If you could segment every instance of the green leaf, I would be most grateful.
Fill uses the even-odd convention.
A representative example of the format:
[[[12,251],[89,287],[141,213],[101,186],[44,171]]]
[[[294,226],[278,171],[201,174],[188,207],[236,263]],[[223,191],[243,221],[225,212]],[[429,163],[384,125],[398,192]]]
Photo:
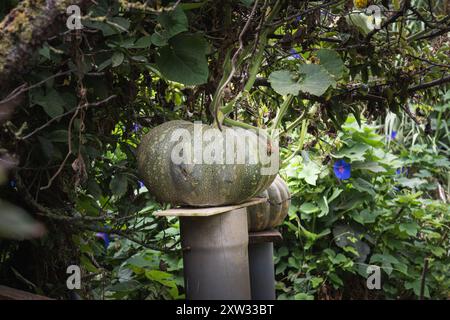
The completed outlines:
[[[323,283],[323,278],[319,277],[312,277],[310,281],[313,288],[317,288],[319,285]]]
[[[132,47],[135,48],[146,48],[150,47],[152,43],[151,36],[143,36],[136,41]]]
[[[36,94],[33,98],[33,102],[43,107],[44,111],[52,118],[59,116],[64,113],[64,108],[65,102],[57,91],[52,88],[46,95]]]
[[[403,232],[405,232],[410,236],[416,236],[417,233],[420,228],[418,224],[415,222],[411,222],[407,223],[401,223],[399,226],[399,230]]]
[[[352,179],[352,183],[353,187],[359,191],[364,192],[366,192],[374,197],[377,195],[373,189],[373,188],[372,184],[367,181],[359,177],[353,180]]]
[[[370,210],[366,209],[359,212],[355,211],[352,215],[353,219],[361,224],[365,224],[374,223],[379,215],[379,214],[375,212],[371,212]]]
[[[325,49],[325,48],[317,51],[317,56],[320,60],[320,65],[322,65],[330,74],[334,76],[336,80],[342,77],[343,72],[344,68],[344,64],[339,54],[335,51],[330,49]]]
[[[57,130],[53,131],[47,136],[48,138],[51,142],[62,143],[67,143],[68,141],[68,130],[62,129],[61,130]]]
[[[367,257],[370,252],[370,248],[367,243],[360,240],[362,232],[351,226],[342,224],[339,224],[333,227],[333,234],[335,241],[336,245],[342,248],[349,247],[353,248],[357,253],[357,260],[361,262],[361,261],[365,261]]]
[[[417,188],[427,182],[426,180],[417,178],[410,178],[402,177],[398,179],[397,180],[397,181],[401,186],[409,188]]]
[[[410,282],[406,282],[405,285],[405,289],[406,289],[410,290],[411,288],[416,296],[420,296],[421,280],[422,279],[418,279]],[[425,283],[424,288],[424,296],[428,298],[430,298],[430,293],[427,285]]]
[[[245,6],[250,7],[254,1],[255,0],[241,0],[239,1],[245,5]]]
[[[98,64],[97,70],[100,72],[110,65],[111,65],[112,61],[112,59],[108,58],[110,59],[108,59],[104,61],[99,65]]]
[[[326,70],[323,66],[314,64],[304,64],[299,66],[300,73],[304,76],[300,82],[300,90],[303,92],[318,96],[321,96],[331,85],[335,86],[335,81],[333,78]]]
[[[301,171],[299,172],[298,177],[298,178],[303,179],[309,184],[314,185],[315,187],[317,179],[320,172],[320,168],[319,167],[316,163],[312,161],[308,161],[303,167]]]
[[[99,271],[98,270],[97,267],[95,267],[89,258],[84,254],[82,254],[80,258],[81,265],[88,271],[91,272],[95,273]]]
[[[119,198],[123,196],[126,192],[128,187],[128,181],[126,176],[122,174],[116,174],[112,179],[110,183],[110,188],[113,194]]]
[[[271,73],[268,79],[269,82],[274,91],[281,95],[285,96],[289,94],[294,95],[298,95],[300,88],[300,84],[294,80],[294,75],[290,71],[284,70],[278,70],[280,71],[275,71]]]
[[[370,263],[375,263],[379,262],[383,263],[385,262],[393,264],[397,264],[399,263],[398,259],[393,256],[389,254],[375,254],[371,256]]]
[[[111,59],[112,63],[112,67],[116,67],[120,65],[121,65],[124,60],[124,55],[123,53],[118,51],[114,53]]]
[[[371,161],[373,162],[356,162],[352,163],[352,169],[367,170],[375,173],[386,172],[387,170],[383,167],[378,164],[378,162],[377,162]]]
[[[350,147],[346,146],[340,149],[334,156],[337,158],[341,158],[346,157],[350,159],[352,161],[364,161],[365,159],[364,155],[366,151],[370,148],[367,144],[358,143]]]
[[[49,60],[51,59],[50,53],[50,49],[48,45],[44,45],[41,49],[38,50],[39,54],[43,56]]]
[[[166,38],[164,34],[159,33],[155,32],[151,37],[151,41],[155,46],[162,47],[168,45],[168,38]]]
[[[183,10],[178,5],[174,10],[168,11],[164,11],[158,16],[157,20],[159,24],[163,27],[165,33],[164,34],[167,39],[168,39],[178,34],[188,30],[188,20]]]
[[[328,203],[330,203],[338,197],[343,191],[344,190],[335,188],[334,190],[333,188],[333,192],[332,194],[327,200]]]
[[[294,299],[297,300],[314,300],[314,296],[306,293],[297,293],[296,295],[295,293]]]
[[[308,214],[316,212],[318,212],[320,209],[312,203],[308,202],[306,202],[301,205],[299,209],[300,211]]]
[[[106,288],[108,291],[121,292],[129,292],[138,290],[142,285],[137,281],[135,280],[127,280],[129,281],[125,281],[119,282],[113,285],[111,285]]]
[[[321,210],[320,214],[317,216],[320,217],[327,215],[329,212],[329,208],[327,200],[325,196],[322,197],[322,198],[318,200],[318,204]]]
[[[169,41],[169,45],[159,49],[156,59],[156,64],[163,76],[170,80],[189,85],[199,85],[207,82],[209,71],[206,57],[207,43],[202,35],[181,34],[174,37]]]

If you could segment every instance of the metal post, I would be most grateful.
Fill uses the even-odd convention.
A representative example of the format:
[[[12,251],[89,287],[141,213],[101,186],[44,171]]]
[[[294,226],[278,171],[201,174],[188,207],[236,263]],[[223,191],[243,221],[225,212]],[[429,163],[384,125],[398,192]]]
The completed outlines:
[[[281,234],[275,230],[269,230],[267,231],[249,233],[249,260],[251,291],[252,300],[276,300],[275,289],[275,275],[273,257],[273,242],[282,240]]]
[[[180,227],[183,252],[184,274],[186,298],[192,300],[203,300],[242,299],[247,300],[251,299],[250,281],[248,257],[248,233],[246,208],[241,208],[215,215],[198,217],[192,216],[180,216]]]
[[[251,295],[253,300],[275,300],[275,279],[273,257],[273,243],[269,242],[264,243],[250,244],[249,247],[249,258],[251,289]]]

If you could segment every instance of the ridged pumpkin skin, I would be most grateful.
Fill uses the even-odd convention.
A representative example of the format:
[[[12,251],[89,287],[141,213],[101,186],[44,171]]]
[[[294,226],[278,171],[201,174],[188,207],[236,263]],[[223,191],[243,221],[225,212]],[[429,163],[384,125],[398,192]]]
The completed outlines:
[[[248,207],[248,223],[249,231],[253,231],[253,232],[266,230],[275,228],[281,224],[287,215],[290,204],[290,193],[287,184],[278,174],[274,181],[267,190],[263,191],[258,197],[263,197],[268,199],[268,201],[254,206]]]
[[[138,171],[150,193],[154,195],[158,201],[177,205],[196,206],[200,207],[228,205],[241,203],[257,195],[271,184],[275,178],[276,174],[270,175],[261,175],[262,164],[258,161],[254,164],[248,163],[247,158],[243,164],[219,164],[215,163],[209,164],[203,163],[177,164],[173,162],[171,157],[172,151],[179,141],[171,141],[176,129],[186,129],[194,138],[194,123],[178,120],[167,122],[150,130],[142,139],[137,151]],[[224,127],[221,133],[224,137],[227,131],[236,129],[228,127]],[[203,132],[211,127],[206,125],[202,125]],[[252,150],[253,146],[249,145],[247,150]],[[205,151],[205,142],[202,147]],[[191,141],[192,147],[195,142]]]

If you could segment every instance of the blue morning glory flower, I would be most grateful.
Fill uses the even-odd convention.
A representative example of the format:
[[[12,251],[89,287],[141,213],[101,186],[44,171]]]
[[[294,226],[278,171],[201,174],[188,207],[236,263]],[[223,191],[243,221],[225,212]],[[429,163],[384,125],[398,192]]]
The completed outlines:
[[[351,175],[351,165],[344,160],[342,159],[338,159],[334,164],[333,169],[335,174],[338,179],[343,180],[349,179]]]
[[[108,234],[103,232],[97,232],[95,236],[99,238],[103,239],[105,248],[109,248],[108,247],[110,243],[110,239]]]
[[[300,59],[301,58],[300,55],[295,49],[291,48],[289,52],[290,52],[292,57],[296,59]]]
[[[143,127],[141,125],[137,123],[133,123],[132,130],[135,134],[136,133]]]
[[[391,132],[390,139],[392,140],[396,139],[397,133],[398,132],[394,130]]]

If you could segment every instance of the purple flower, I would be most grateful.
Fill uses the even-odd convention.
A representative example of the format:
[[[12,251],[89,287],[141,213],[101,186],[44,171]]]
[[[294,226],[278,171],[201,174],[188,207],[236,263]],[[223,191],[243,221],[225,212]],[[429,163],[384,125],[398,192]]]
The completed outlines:
[[[296,59],[300,59],[301,58],[299,53],[293,48],[291,48],[289,52],[290,52],[292,57]]]
[[[396,139],[397,133],[398,132],[394,130],[391,132],[390,139],[392,140]]]
[[[343,180],[349,179],[351,175],[351,165],[344,160],[342,159],[335,161],[333,168],[335,174],[338,179]]]
[[[396,171],[397,176],[398,175],[402,174],[407,173],[407,171],[408,169],[404,167],[400,167],[402,168],[398,168]]]
[[[297,16],[295,20],[296,22],[300,22],[302,17],[300,16],[301,15]]]
[[[136,133],[143,127],[138,123],[133,123],[132,130],[135,134]]]
[[[143,188],[145,186],[143,182],[140,180],[138,182],[139,188]]]
[[[103,239],[105,248],[109,248],[108,247],[110,243],[110,239],[108,234],[103,232],[99,232],[94,235],[98,238],[99,238]]]

